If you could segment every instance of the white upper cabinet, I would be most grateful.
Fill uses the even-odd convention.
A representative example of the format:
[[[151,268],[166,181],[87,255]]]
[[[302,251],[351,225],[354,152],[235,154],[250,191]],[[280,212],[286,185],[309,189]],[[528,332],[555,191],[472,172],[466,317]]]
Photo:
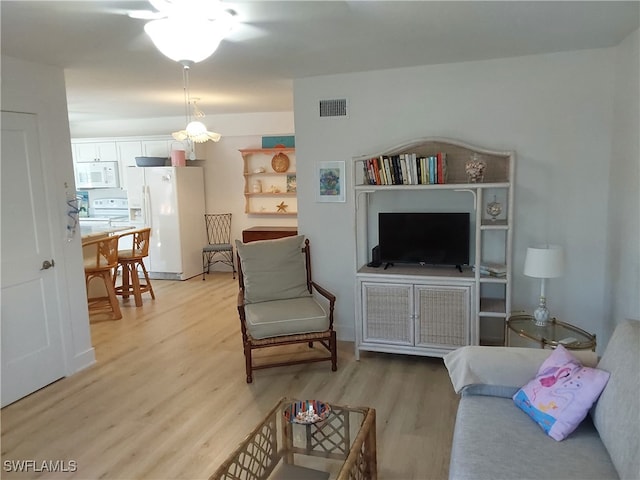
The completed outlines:
[[[119,170],[121,181],[121,187],[126,189],[127,183],[127,176],[129,168],[128,167],[136,166],[136,162],[135,158],[143,155],[142,142],[139,140],[133,140],[129,141],[118,141],[117,143],[119,160]]]
[[[170,154],[171,148],[172,143],[175,143],[171,140],[143,140],[142,145],[144,156],[155,157],[162,157],[169,158]],[[177,144],[180,142],[176,142],[176,146]]]
[[[79,143],[75,144],[74,153],[75,153],[74,162],[91,162],[104,161],[113,162],[118,161],[118,155],[115,141],[103,142]]]

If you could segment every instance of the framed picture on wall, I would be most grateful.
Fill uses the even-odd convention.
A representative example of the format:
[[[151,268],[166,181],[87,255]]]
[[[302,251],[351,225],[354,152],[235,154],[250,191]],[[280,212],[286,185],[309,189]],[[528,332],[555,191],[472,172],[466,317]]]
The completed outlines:
[[[319,202],[346,202],[345,192],[346,182],[345,161],[328,161],[318,163],[317,172],[317,181],[316,200]]]

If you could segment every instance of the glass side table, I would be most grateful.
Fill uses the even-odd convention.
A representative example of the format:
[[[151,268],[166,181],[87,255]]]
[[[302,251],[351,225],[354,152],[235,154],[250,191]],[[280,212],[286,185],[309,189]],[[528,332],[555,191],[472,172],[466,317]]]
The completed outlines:
[[[545,326],[537,326],[532,316],[525,314],[516,314],[508,318],[507,325],[507,346],[520,346],[529,347],[535,344],[541,348],[554,348],[559,344],[570,350],[590,350],[595,351],[596,347],[596,336],[568,323],[559,321],[554,318]]]

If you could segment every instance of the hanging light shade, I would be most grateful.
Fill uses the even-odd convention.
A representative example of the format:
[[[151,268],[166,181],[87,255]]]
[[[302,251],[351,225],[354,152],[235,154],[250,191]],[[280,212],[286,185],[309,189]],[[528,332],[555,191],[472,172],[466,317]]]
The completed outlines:
[[[194,143],[203,143],[210,140],[216,142],[221,139],[221,135],[217,133],[208,131],[206,126],[200,120],[192,120],[190,107],[193,106],[194,117],[197,119],[205,118],[205,114],[197,107],[195,100],[191,101],[189,90],[189,73],[191,62],[187,61],[183,61],[183,77],[184,89],[185,109],[186,129],[171,133],[173,138],[179,141],[187,141],[189,144]],[[190,158],[194,160],[195,154],[192,147]]]
[[[214,20],[185,15],[176,16],[153,20],[145,24],[144,29],[160,52],[169,58],[177,62],[189,61],[195,63],[205,60],[216,51],[222,39],[231,31],[232,23],[232,16],[226,12]]]
[[[196,143],[203,143],[210,140],[216,142],[217,142],[221,139],[221,135],[217,133],[208,131],[206,126],[202,122],[196,121],[190,121],[187,125],[185,130],[172,133],[173,138],[179,141],[190,140]]]

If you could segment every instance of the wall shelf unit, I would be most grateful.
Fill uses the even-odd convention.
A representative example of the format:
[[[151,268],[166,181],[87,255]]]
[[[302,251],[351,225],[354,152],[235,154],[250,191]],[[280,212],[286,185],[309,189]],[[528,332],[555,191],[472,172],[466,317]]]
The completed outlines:
[[[239,150],[242,156],[244,164],[243,174],[245,182],[244,190],[245,202],[245,213],[249,215],[274,216],[297,216],[297,188],[295,166],[295,148],[289,147],[274,148],[266,148],[244,149]]]
[[[353,187],[354,197],[356,272],[356,357],[363,350],[441,356],[462,345],[504,345],[505,324],[511,309],[514,178],[515,152],[488,149],[445,138],[423,138],[383,151],[353,158]],[[372,250],[377,244],[377,212],[440,211],[446,212],[469,211],[471,220],[470,263],[461,273],[452,267],[401,265],[373,268],[367,266]],[[437,156],[438,152],[445,154],[447,169],[446,183],[432,184],[403,184],[383,185],[371,183],[376,176],[371,174],[371,159],[413,154],[417,157]],[[483,182],[469,182],[464,166],[474,153],[486,162]],[[389,324],[372,335],[370,318],[380,311]],[[414,333],[399,343],[394,336],[395,322],[407,322],[402,328]],[[494,219],[487,211],[487,203],[499,202],[502,210]],[[424,295],[425,290],[438,291],[438,295]],[[418,337],[424,331],[430,331],[428,337]],[[407,300],[400,302],[394,296]]]

